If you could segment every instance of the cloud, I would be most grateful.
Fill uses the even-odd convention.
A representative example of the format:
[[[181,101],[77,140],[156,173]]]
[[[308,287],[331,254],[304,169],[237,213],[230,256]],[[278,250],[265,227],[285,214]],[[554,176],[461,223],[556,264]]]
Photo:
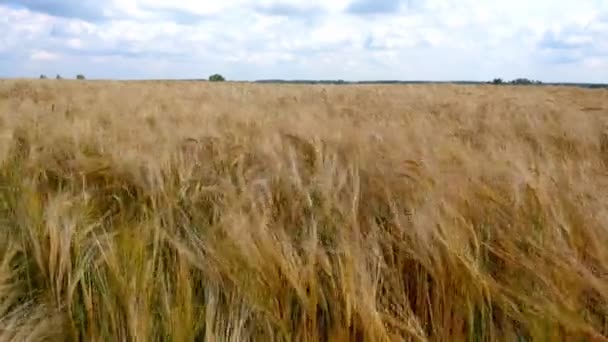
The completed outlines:
[[[597,20],[593,20],[577,22],[567,25],[555,30],[550,30],[546,31],[538,43],[538,54],[543,61],[552,64],[566,64],[571,65],[580,64],[589,67],[593,67],[599,64],[588,62],[601,58],[608,58],[608,26],[604,26],[602,17],[598,17]]]
[[[539,47],[543,48],[552,49],[568,50],[573,49],[578,49],[592,46],[594,42],[594,38],[589,35],[585,34],[569,33],[563,34],[557,34],[551,31],[547,31],[544,36],[539,43]]]
[[[93,0],[7,0],[0,0],[0,4],[10,5],[14,7],[20,7],[25,8],[31,11],[47,14],[53,16],[69,18],[76,18],[91,21],[96,21],[104,19],[107,16],[103,9],[104,4],[102,2]]]
[[[550,55],[545,59],[548,63],[553,64],[561,65],[566,64],[575,64],[580,62],[585,59],[579,54],[573,53],[575,54],[569,53],[564,53],[562,54]]]
[[[303,5],[298,6],[293,4],[281,2],[274,3],[263,5],[258,5],[254,6],[255,10],[260,13],[273,16],[292,17],[312,17],[322,13],[323,9],[317,6]]]
[[[52,61],[57,60],[61,57],[58,54],[43,50],[39,50],[35,51],[31,54],[30,59],[34,61]]]
[[[403,0],[356,0],[347,7],[347,12],[353,14],[361,15],[378,14],[388,14],[398,12],[404,2]]]
[[[335,78],[348,80],[371,79],[488,80],[498,76],[507,79],[525,77],[550,81],[600,81],[608,79],[608,70],[601,61],[608,60],[608,3],[594,0],[538,0],[530,4],[528,0],[481,2],[474,0],[332,0],[224,0],[220,2],[196,0],[109,0],[102,2],[66,0],[0,0],[0,77],[83,73],[89,78],[196,78],[219,72],[232,79],[288,78],[293,79]]]
[[[192,9],[172,6],[169,4],[164,4],[142,3],[129,10],[133,11],[130,14],[128,9],[123,9],[124,16],[128,18],[129,14],[133,17],[137,17],[138,21],[146,21],[151,23],[161,21],[168,21],[184,25],[194,25],[214,18],[210,15]]]

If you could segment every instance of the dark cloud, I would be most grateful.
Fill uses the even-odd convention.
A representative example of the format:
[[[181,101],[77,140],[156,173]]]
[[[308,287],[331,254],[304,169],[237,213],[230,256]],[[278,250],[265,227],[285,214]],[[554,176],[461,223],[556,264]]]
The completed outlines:
[[[544,64],[555,65],[561,65],[574,64],[582,62],[585,58],[587,54],[584,50],[578,49],[550,49],[546,48],[535,51],[534,55],[540,62]]]
[[[554,55],[556,56],[551,56],[546,60],[549,62],[553,64],[574,64],[580,62],[584,59],[580,56],[570,55]]]
[[[398,12],[403,4],[407,4],[409,0],[356,0],[348,6],[346,12],[353,14],[361,15],[380,14],[388,14]]]
[[[92,0],[0,0],[0,4],[7,5],[13,7],[22,7],[34,12],[44,13],[52,16],[68,18],[75,18],[90,21],[98,21],[106,19],[103,9],[103,2]]]
[[[34,12],[42,13],[57,17],[70,18],[74,18],[92,22],[99,22],[112,19],[129,19],[118,13],[112,13],[111,18],[106,12],[102,1],[90,0],[0,0],[0,4],[7,5],[11,7],[24,8]],[[196,24],[208,19],[206,16],[175,8],[168,7],[151,7],[145,6],[141,8],[148,14],[148,19],[155,20],[165,20],[187,25]]]
[[[566,50],[586,48],[591,46],[593,42],[586,40],[581,40],[580,37],[584,35],[574,32],[566,32],[561,34],[557,34],[549,31],[545,33],[543,37],[539,43],[539,47],[546,49]]]
[[[541,58],[542,61],[552,64],[560,65],[580,63],[588,58],[603,57],[606,53],[605,49],[602,49],[600,42],[606,39],[605,35],[589,31],[587,26],[569,26],[557,31],[547,31],[538,42],[537,47],[537,53]]]
[[[310,7],[312,6],[305,7],[295,6],[290,4],[282,3],[278,2],[271,5],[259,5],[254,8],[257,12],[269,15],[277,16],[292,17],[311,17],[322,13],[322,10],[318,7]]]

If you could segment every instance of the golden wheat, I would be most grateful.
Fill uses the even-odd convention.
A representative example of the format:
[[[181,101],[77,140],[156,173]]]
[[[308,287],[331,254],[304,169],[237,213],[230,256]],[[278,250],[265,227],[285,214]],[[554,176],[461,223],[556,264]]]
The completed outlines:
[[[0,81],[0,341],[16,340],[171,341],[339,341],[343,340],[490,341],[608,341],[608,91],[567,88],[428,85],[422,86],[326,86],[256,85],[235,83],[39,81]]]

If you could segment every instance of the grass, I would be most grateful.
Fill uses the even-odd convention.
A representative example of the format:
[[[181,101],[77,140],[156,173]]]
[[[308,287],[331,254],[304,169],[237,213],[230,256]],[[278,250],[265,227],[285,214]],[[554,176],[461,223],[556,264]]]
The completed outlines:
[[[435,85],[395,86],[312,86],[142,82],[36,81],[0,81],[0,340],[260,341],[392,341],[608,341],[608,90]]]

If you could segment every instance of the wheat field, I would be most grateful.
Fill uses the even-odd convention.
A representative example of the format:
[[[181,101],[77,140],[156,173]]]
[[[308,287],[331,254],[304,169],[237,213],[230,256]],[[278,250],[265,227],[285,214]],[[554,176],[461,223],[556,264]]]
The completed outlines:
[[[0,341],[583,341],[608,341],[608,91],[559,87],[459,86],[454,85],[352,86],[260,85],[242,83],[0,80]]]

